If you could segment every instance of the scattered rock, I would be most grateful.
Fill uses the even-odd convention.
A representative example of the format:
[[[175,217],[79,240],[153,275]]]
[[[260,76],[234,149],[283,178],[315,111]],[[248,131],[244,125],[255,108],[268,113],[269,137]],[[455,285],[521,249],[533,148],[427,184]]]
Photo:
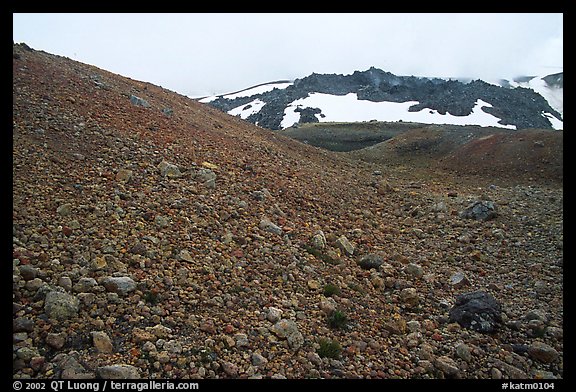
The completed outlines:
[[[251,360],[252,365],[258,367],[265,367],[268,362],[268,360],[263,356],[259,353],[256,352],[252,353]]]
[[[64,345],[66,341],[65,335],[62,333],[48,333],[45,340],[48,345],[53,348],[57,350],[60,350]]]
[[[344,235],[342,235],[336,240],[336,244],[346,255],[351,256],[353,255],[355,249],[354,247]]]
[[[274,324],[271,330],[275,335],[282,339],[286,339],[290,348],[296,350],[300,348],[304,342],[304,336],[299,332],[297,324],[293,320],[283,319]]]
[[[16,45],[20,59],[14,60],[12,178],[13,378],[90,378],[106,376],[103,366],[134,365],[136,375],[145,378],[418,378],[561,378],[567,374],[563,364],[563,215],[563,188],[546,174],[561,154],[553,149],[559,132],[506,132],[524,137],[531,152],[536,140],[545,144],[529,174],[532,180],[498,176],[508,168],[486,158],[474,177],[463,171],[458,177],[433,165],[394,166],[385,161],[373,164],[351,160],[351,154],[336,154],[296,143],[190,101],[159,87],[134,81],[39,51],[26,51]],[[470,286],[501,296],[503,327],[488,337],[449,319],[455,296]],[[429,149],[442,147],[428,138],[444,130],[442,125],[420,127],[384,142],[391,153],[419,164]],[[493,200],[502,216],[487,222],[457,215],[473,200]],[[369,72],[359,95],[381,95],[393,77]],[[500,134],[491,129],[455,127],[442,135],[472,140],[481,134],[495,134],[485,142],[498,142]],[[343,347],[339,360],[317,353],[323,337]],[[154,110],[138,108],[126,100],[133,93],[159,106]],[[335,330],[336,315],[347,315],[347,329]],[[106,282],[111,276],[132,278],[125,286]],[[281,331],[282,320],[292,320],[292,332]],[[274,226],[257,227],[264,217]],[[69,295],[56,302],[53,295]],[[411,124],[392,124],[400,129]]]
[[[327,243],[326,238],[323,232],[324,231],[318,230],[315,234],[311,239],[311,244],[315,249],[322,250],[326,247]]]
[[[158,169],[162,177],[174,178],[178,178],[182,176],[180,169],[175,165],[164,160],[158,165]]]
[[[113,365],[103,366],[96,369],[96,373],[99,378],[106,379],[140,379],[140,374],[138,368],[131,365],[123,364]]]
[[[269,220],[269,219],[265,218],[261,220],[259,224],[259,228],[263,230],[274,234],[281,235],[283,234],[283,229],[273,223]]]
[[[25,317],[18,317],[13,320],[13,332],[32,332],[34,329],[34,322],[32,319]]]
[[[528,348],[528,353],[531,358],[543,363],[551,363],[555,361],[559,357],[559,353],[552,347],[544,343],[539,341],[534,341]]]
[[[100,331],[92,331],[91,334],[94,346],[98,352],[103,353],[113,353],[114,350],[112,342],[108,335],[104,332]]]
[[[58,320],[65,320],[76,316],[79,310],[79,299],[72,295],[57,291],[51,291],[46,294],[44,309],[48,317]]]
[[[471,352],[469,346],[463,343],[461,343],[457,345],[455,349],[456,353],[459,357],[467,362],[470,362],[472,358]]]
[[[109,292],[113,292],[119,295],[124,296],[130,292],[136,289],[136,282],[129,277],[106,277],[102,282],[102,284]]]
[[[266,314],[266,318],[271,322],[275,322],[274,323],[280,320],[283,312],[279,309],[274,307],[269,307]]]
[[[141,98],[134,95],[130,95],[130,102],[134,105],[143,107],[147,108],[150,107],[150,104],[145,100]]]
[[[450,278],[450,285],[454,287],[455,288],[460,288],[465,287],[470,285],[470,283],[468,279],[464,273],[462,272],[457,272],[453,274],[452,274]]]
[[[187,250],[181,250],[178,255],[178,259],[184,261],[191,263],[195,262],[193,258]]]
[[[61,205],[57,208],[57,212],[60,216],[64,217],[65,216],[69,216],[72,212],[72,204],[68,203]]]
[[[382,256],[375,254],[368,254],[363,256],[362,256],[358,262],[358,264],[361,268],[366,269],[378,269],[384,262],[384,260]]]
[[[116,177],[116,179],[118,182],[127,183],[131,180],[133,172],[131,170],[125,169],[121,169],[117,172]]]
[[[411,308],[417,306],[419,302],[419,297],[416,289],[414,288],[404,288],[400,293],[400,298],[402,302],[406,307]]]
[[[413,263],[409,263],[405,268],[406,273],[416,278],[421,278],[424,274],[423,268],[419,265]]]
[[[19,269],[20,274],[24,280],[28,281],[36,278],[38,274],[38,269],[30,265],[26,264],[25,265],[21,265],[18,267]]]
[[[485,201],[481,200],[475,202],[471,204],[464,210],[460,212],[460,217],[467,219],[473,219],[483,221],[487,221],[495,218],[498,216],[497,207],[492,201]]]
[[[440,356],[435,359],[434,364],[437,369],[443,372],[445,376],[450,377],[455,377],[459,375],[460,371],[456,362],[452,358],[445,356]]]

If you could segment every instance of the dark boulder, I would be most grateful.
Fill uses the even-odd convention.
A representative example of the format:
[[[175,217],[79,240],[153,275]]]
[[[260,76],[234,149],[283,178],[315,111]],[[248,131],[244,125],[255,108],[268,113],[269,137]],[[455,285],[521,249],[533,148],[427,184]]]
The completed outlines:
[[[369,254],[362,256],[358,262],[358,265],[363,269],[369,270],[370,269],[377,269],[383,264],[384,260],[382,256],[375,254]]]
[[[476,291],[457,295],[455,304],[449,313],[450,322],[456,322],[463,327],[484,333],[490,333],[495,332],[498,328],[498,324],[502,323],[501,312],[501,305],[491,294],[481,291]]]
[[[460,212],[460,217],[468,219],[473,219],[482,221],[486,221],[494,218],[498,216],[497,207],[492,201],[482,201],[477,201],[471,204],[464,210]]]

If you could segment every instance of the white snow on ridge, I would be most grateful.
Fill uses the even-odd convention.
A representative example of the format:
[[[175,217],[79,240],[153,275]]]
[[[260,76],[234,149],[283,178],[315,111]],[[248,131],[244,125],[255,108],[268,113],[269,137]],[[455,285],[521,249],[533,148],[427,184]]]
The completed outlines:
[[[542,115],[547,118],[550,122],[552,126],[553,129],[558,130],[563,130],[563,121],[558,120],[557,118],[550,113],[543,112]]]
[[[198,101],[201,103],[208,103],[215,100],[219,98],[219,96],[215,95],[213,96],[211,96],[203,98]]]
[[[353,93],[341,96],[319,93],[312,93],[307,97],[296,100],[287,107],[281,124],[281,128],[286,128],[299,121],[300,114],[294,110],[299,107],[312,107],[320,108],[325,117],[316,115],[320,122],[355,122],[375,120],[380,121],[403,121],[436,124],[472,125],[502,127],[512,129],[517,129],[512,125],[503,125],[498,123],[500,119],[483,111],[481,107],[492,107],[489,103],[478,99],[472,113],[467,116],[455,116],[448,113],[443,115],[434,110],[426,108],[417,112],[408,111],[409,107],[419,103],[416,101],[410,101],[401,103],[391,102],[375,102],[364,100],[358,100],[357,94]]]
[[[280,89],[284,89],[288,87],[294,83],[291,82],[281,82],[277,83],[273,83],[265,84],[234,93],[230,94],[218,95],[202,98],[199,102],[204,103],[208,103],[222,97],[229,99],[233,99],[241,97],[245,97],[263,93],[270,91],[276,88]]]
[[[527,82],[517,82],[511,81],[510,84],[513,87],[520,87],[529,88],[533,90],[544,97],[550,106],[551,107],[558,112],[563,116],[563,88],[557,88],[548,86],[545,80],[543,78],[546,76],[539,76],[531,79]],[[559,121],[558,119],[554,120],[550,117],[550,122]]]
[[[544,97],[552,108],[558,112],[563,116],[563,88],[557,88],[548,86],[546,82],[541,78],[535,78],[529,81],[529,87]]]
[[[239,116],[243,119],[245,119],[251,115],[260,111],[261,109],[266,103],[258,99],[256,99],[246,104],[239,106],[227,112],[229,114],[235,116]]]
[[[267,92],[272,90],[276,88],[280,89],[284,89],[288,87],[294,83],[288,82],[284,82],[280,83],[274,83],[257,86],[237,93],[225,95],[221,96],[228,99],[234,99],[236,98],[250,96]]]

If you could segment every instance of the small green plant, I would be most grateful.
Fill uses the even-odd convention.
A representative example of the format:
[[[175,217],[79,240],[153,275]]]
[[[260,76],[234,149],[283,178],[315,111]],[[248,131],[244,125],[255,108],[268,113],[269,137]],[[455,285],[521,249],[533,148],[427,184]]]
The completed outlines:
[[[337,310],[333,312],[328,316],[328,324],[331,328],[338,329],[343,329],[347,326],[348,320],[346,314],[341,311]]]
[[[318,355],[323,358],[327,358],[338,359],[340,356],[342,349],[341,345],[337,341],[324,338],[322,338],[318,341],[320,346],[317,351]]]
[[[328,297],[332,297],[331,296],[340,294],[340,288],[337,286],[333,284],[329,283],[324,286],[323,291],[324,295]]]

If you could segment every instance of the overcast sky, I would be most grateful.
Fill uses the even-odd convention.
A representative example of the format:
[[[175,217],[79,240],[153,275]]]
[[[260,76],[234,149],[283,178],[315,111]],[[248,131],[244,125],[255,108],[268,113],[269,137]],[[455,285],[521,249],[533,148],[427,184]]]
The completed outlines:
[[[563,15],[558,13],[444,14],[285,13],[111,14],[26,14],[13,14],[13,39],[15,43],[24,42],[33,48],[60,55],[135,79],[150,82],[191,97],[196,97],[231,92],[265,82],[305,77],[313,72],[347,74],[373,66],[400,75],[451,77],[467,77],[487,79],[509,78],[522,75],[544,75],[563,71]]]

